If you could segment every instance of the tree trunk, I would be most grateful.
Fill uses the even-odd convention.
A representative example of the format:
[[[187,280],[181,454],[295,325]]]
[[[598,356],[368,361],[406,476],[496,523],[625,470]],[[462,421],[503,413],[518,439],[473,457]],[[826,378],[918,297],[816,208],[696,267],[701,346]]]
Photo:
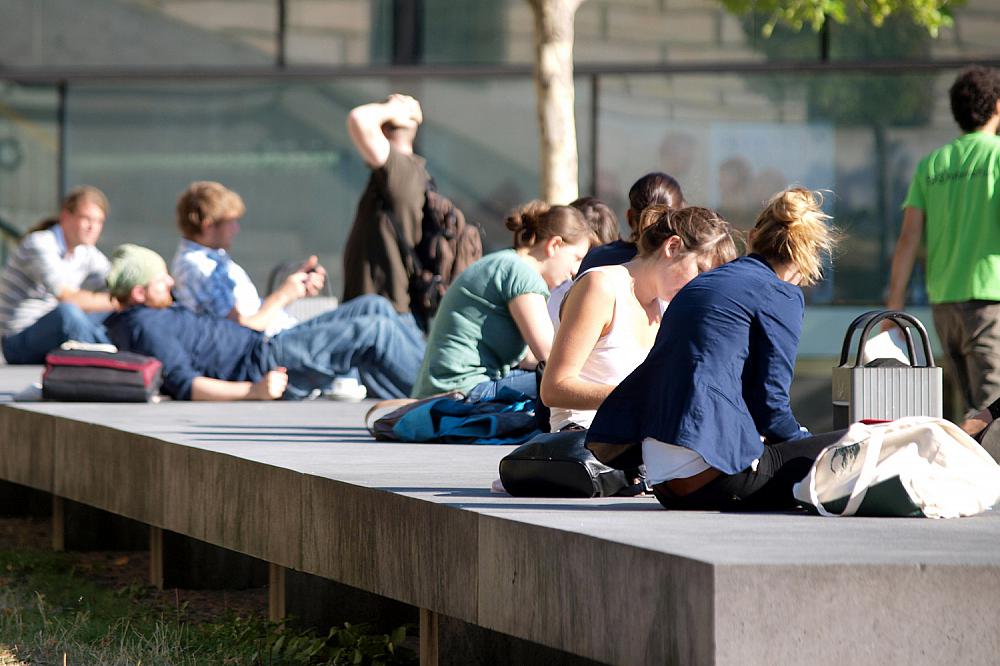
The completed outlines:
[[[541,198],[552,204],[566,204],[578,198],[578,161],[574,109],[575,98],[573,72],[574,16],[583,0],[528,0],[534,12],[536,54],[535,77],[540,133],[541,167]]]

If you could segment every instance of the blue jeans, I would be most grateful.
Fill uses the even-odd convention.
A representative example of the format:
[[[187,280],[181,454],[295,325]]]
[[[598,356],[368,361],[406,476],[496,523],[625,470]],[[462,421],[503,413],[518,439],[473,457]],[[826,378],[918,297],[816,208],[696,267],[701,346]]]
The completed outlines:
[[[502,378],[495,380],[488,380],[473,387],[467,394],[467,400],[473,402],[493,400],[500,389],[506,387],[516,390],[532,398],[538,398],[536,373],[533,371],[515,368]]]
[[[313,389],[326,387],[335,378],[356,369],[370,396],[380,398],[408,397],[418,373],[425,350],[425,342],[418,328],[399,316],[389,302],[381,296],[370,295],[353,299],[332,311],[325,313],[278,334],[268,341],[270,367],[284,367],[288,370],[289,384],[284,397],[291,399],[306,398]]]
[[[2,341],[3,354],[8,364],[41,364],[45,362],[45,355],[68,340],[74,340],[82,342],[110,344],[103,323],[111,312],[86,313],[77,306],[61,302],[57,307],[17,334],[5,336]]]

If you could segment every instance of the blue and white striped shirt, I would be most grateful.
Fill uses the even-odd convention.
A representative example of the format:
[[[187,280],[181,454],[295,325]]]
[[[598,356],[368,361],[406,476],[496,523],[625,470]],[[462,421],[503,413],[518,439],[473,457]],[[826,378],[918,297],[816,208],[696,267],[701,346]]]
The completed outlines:
[[[171,274],[175,282],[173,293],[176,302],[184,307],[197,313],[225,317],[235,308],[241,316],[251,316],[259,310],[262,302],[258,292],[246,271],[233,260],[226,250],[210,248],[188,239],[181,239],[171,263]],[[266,332],[270,336],[297,324],[297,319],[283,312],[269,326]]]

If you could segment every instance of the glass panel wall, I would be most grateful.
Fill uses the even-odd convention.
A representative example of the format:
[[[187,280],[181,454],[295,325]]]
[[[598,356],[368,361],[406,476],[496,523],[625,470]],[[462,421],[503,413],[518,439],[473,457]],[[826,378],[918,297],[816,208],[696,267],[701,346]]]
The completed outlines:
[[[518,80],[428,80],[421,87],[425,124],[420,136],[420,150],[428,159],[428,165],[440,191],[454,200],[469,218],[483,226],[487,247],[494,248],[509,246],[512,236],[503,224],[507,214],[515,207],[539,196],[539,133],[533,80],[525,78]],[[576,81],[576,113],[579,154],[579,181],[581,194],[589,194],[591,190],[590,106],[591,92],[588,79],[582,78]]]
[[[334,87],[302,83],[202,83],[114,86],[71,86],[67,106],[67,173],[70,184],[87,182],[106,190],[114,209],[100,244],[107,250],[122,242],[140,242],[158,251],[170,260],[179,238],[173,211],[177,197],[193,180],[217,180],[241,194],[248,208],[233,254],[262,287],[274,264],[317,253],[339,283],[339,254],[364,177],[348,141],[344,119],[350,106],[368,98],[363,85]]]
[[[138,240],[170,255],[178,238],[172,212],[177,194],[192,180],[217,179],[244,195],[249,209],[234,253],[260,283],[277,262],[315,252],[321,254],[339,291],[340,252],[369,172],[346,136],[345,117],[352,106],[382,98],[397,88],[421,100],[426,118],[417,141],[441,192],[455,200],[471,219],[483,225],[490,249],[510,243],[502,221],[511,208],[538,195],[538,134],[532,81],[523,79],[415,79],[400,87],[384,80],[361,79],[331,83],[231,83],[70,86],[67,104],[67,185],[91,183],[108,191],[113,208],[103,245]],[[679,179],[690,202],[719,209],[740,228],[749,228],[764,199],[792,183],[827,191],[827,208],[848,236],[826,281],[808,294],[812,303],[879,303],[901,216],[899,208],[918,158],[957,135],[945,95],[955,71],[916,74],[648,75],[600,76],[595,147],[591,145],[589,78],[576,82],[581,194],[595,192],[623,216],[629,185],[650,170],[665,170]],[[38,137],[49,136],[54,143],[54,93],[20,90],[21,116],[41,99],[49,104],[30,112],[48,120],[48,135],[7,120],[0,128],[31,142],[33,159],[55,172],[55,152]],[[15,197],[39,203],[2,204],[23,220],[48,211],[55,198],[52,177],[20,177],[47,185],[42,194]],[[911,303],[925,302],[919,274],[915,277]],[[15,192],[14,180],[4,177],[0,191]]]
[[[598,194],[621,211],[630,182],[650,170],[661,169],[679,178],[689,202],[717,208],[740,228],[749,228],[763,201],[779,189],[794,184],[829,191],[826,207],[847,235],[827,280],[808,293],[812,303],[880,303],[901,215],[900,206],[917,160],[928,151],[952,139],[958,132],[949,113],[946,91],[956,73],[951,71],[931,74],[660,76],[603,77],[599,103]],[[919,275],[914,280],[912,303],[926,302]]]
[[[58,164],[59,136],[57,119],[58,95],[55,88],[47,86],[22,86],[0,82],[0,219],[22,232],[43,218],[55,213],[58,202]]]
[[[350,142],[345,123],[348,110],[357,105],[383,98],[397,90],[421,99],[426,119],[418,137],[418,151],[424,155],[442,193],[454,199],[471,219],[484,225],[488,247],[495,248],[510,244],[510,234],[503,226],[504,215],[515,205],[538,196],[538,142],[533,83],[526,78],[519,80],[414,81],[394,88],[385,80],[360,79],[334,83],[190,83],[70,86],[67,103],[67,184],[89,183],[104,189],[111,201],[112,211],[100,245],[107,251],[122,242],[140,242],[171,258],[179,239],[173,211],[177,195],[193,180],[217,180],[243,195],[248,209],[233,254],[261,286],[276,263],[316,253],[329,270],[335,294],[341,290],[341,252],[369,172]],[[578,104],[584,147],[590,130],[585,115],[590,104],[587,86],[581,86]],[[581,163],[588,163],[588,153],[581,151]]]
[[[53,210],[60,187],[90,182],[107,190],[113,202],[104,244],[139,239],[170,255],[176,238],[172,212],[176,195],[194,179],[218,179],[245,195],[249,209],[237,253],[259,282],[276,261],[319,250],[339,290],[339,253],[368,173],[348,140],[344,122],[348,109],[399,89],[422,100],[426,121],[417,143],[441,189],[484,227],[489,248],[510,242],[502,219],[512,207],[538,195],[538,136],[534,87],[529,77],[423,79],[404,74],[392,81],[367,78],[320,82],[288,79],[157,83],[69,83],[66,107],[66,171],[60,185],[58,96],[54,87],[0,83],[0,216],[24,228]],[[763,198],[791,182],[832,191],[827,206],[850,235],[828,281],[809,294],[814,303],[878,303],[900,218],[899,205],[918,157],[956,135],[945,96],[955,71],[885,73],[622,75],[579,76],[576,103],[581,194],[597,193],[623,215],[627,188],[637,176],[657,168],[679,177],[690,201],[717,207],[741,227],[748,227]],[[231,66],[272,66],[279,60],[278,0],[0,0],[0,66],[15,68],[71,66],[85,75],[90,67]],[[762,39],[763,16],[732,17],[717,0],[588,0],[576,15],[577,63],[783,62],[821,58],[821,35],[778,28],[771,39]],[[396,36],[393,22],[404,0],[286,0],[285,55],[288,64],[356,65],[391,64]],[[428,64],[527,64],[533,59],[533,21],[526,0],[483,0],[458,11],[446,0],[422,0],[418,58]],[[937,41],[903,15],[877,30],[860,21],[828,27],[828,55],[833,63],[888,59],[997,58],[1000,7],[995,0],[969,0]],[[599,90],[595,127],[591,115],[594,80]],[[917,274],[912,300],[924,299]]]

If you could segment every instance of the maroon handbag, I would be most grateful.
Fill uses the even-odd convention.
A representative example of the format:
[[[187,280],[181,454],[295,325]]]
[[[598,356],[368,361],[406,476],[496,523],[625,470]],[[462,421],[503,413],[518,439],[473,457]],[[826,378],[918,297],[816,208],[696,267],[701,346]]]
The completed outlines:
[[[162,382],[162,363],[154,358],[130,352],[114,352],[83,350],[66,350],[58,349],[47,354],[42,381],[42,395],[46,400],[96,402],[147,402],[157,395]]]

